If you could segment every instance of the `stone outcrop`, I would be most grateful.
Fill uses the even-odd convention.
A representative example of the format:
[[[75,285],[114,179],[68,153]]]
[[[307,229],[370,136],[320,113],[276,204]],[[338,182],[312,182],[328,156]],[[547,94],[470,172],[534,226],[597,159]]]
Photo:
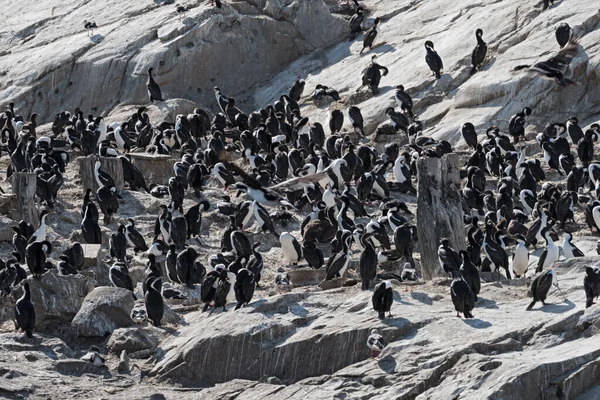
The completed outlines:
[[[331,14],[323,0],[258,0],[238,2],[224,2],[220,10],[205,2],[189,3],[190,9],[180,21],[174,5],[162,5],[151,2],[125,2],[114,0],[100,3],[69,0],[56,5],[27,2],[21,4],[20,13],[28,17],[16,23],[4,24],[0,30],[0,76],[4,77],[0,83],[0,104],[12,100],[24,115],[34,111],[42,115],[51,115],[63,109],[73,110],[79,106],[84,112],[105,113],[120,103],[147,103],[146,70],[154,66],[155,79],[161,87],[164,99],[185,98],[201,103],[214,101],[213,86],[219,85],[225,94],[237,94],[266,79],[303,54],[338,42],[346,33],[346,22],[342,17]],[[89,38],[82,21],[93,17],[98,27]]]
[[[28,278],[31,290],[31,301],[35,308],[36,318],[34,331],[41,332],[51,331],[57,328],[61,328],[65,325],[69,325],[81,306],[87,294],[94,289],[94,281],[82,275],[76,275],[60,276],[56,270],[49,270],[38,279]],[[0,302],[3,310],[0,314],[3,318],[14,318],[14,302],[8,297],[4,297]],[[15,299],[21,298],[22,293],[21,286],[12,293]]]
[[[134,300],[131,292],[122,288],[104,286],[95,288],[85,299],[79,311],[71,323],[73,329],[77,335],[81,336],[102,337],[111,334],[115,329],[132,325],[133,323],[130,316],[131,311],[134,305]]]

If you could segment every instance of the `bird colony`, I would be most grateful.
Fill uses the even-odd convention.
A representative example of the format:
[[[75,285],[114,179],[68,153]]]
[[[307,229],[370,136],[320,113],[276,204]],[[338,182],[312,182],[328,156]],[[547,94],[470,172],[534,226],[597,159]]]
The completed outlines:
[[[475,318],[488,281],[520,281],[530,288],[531,302],[526,310],[544,308],[548,298],[560,293],[560,277],[553,265],[560,260],[589,256],[574,243],[585,229],[597,236],[600,232],[600,163],[597,156],[600,124],[580,125],[576,114],[565,120],[548,115],[546,127],[535,132],[528,131],[528,118],[537,111],[527,106],[511,117],[506,131],[492,125],[480,132],[468,120],[456,128],[464,142],[427,137],[417,114],[423,112],[400,81],[387,95],[380,92],[381,79],[400,65],[380,65],[377,59],[378,31],[386,28],[366,7],[354,1],[348,23],[348,41],[363,41],[362,50],[372,62],[356,73],[361,93],[374,99],[392,96],[396,106],[384,109],[388,122],[376,129],[366,129],[361,109],[324,81],[309,87],[301,76],[272,103],[255,110],[246,109],[215,85],[214,102],[187,114],[177,114],[174,123],[150,117],[152,109],[165,101],[154,66],[147,66],[147,79],[136,83],[147,87],[147,103],[120,121],[82,109],[58,110],[52,115],[21,115],[18,103],[6,104],[0,119],[5,196],[10,196],[10,181],[28,173],[35,173],[35,200],[40,220],[19,220],[6,227],[14,232],[0,259],[0,293],[11,305],[16,328],[33,341],[38,334],[35,298],[45,274],[56,274],[59,281],[71,275],[90,275],[86,262],[88,245],[100,245],[103,267],[94,271],[94,280],[127,290],[135,302],[130,317],[140,328],[148,324],[172,334],[179,327],[164,320],[167,311],[184,301],[189,307],[178,312],[199,314],[206,325],[218,313],[235,325],[236,314],[255,307],[264,298],[343,287],[347,291],[363,291],[368,299],[372,329],[364,345],[373,359],[379,357],[387,343],[383,322],[403,316],[402,295],[422,288],[419,241],[438,240],[439,284],[444,286],[447,314],[466,319]],[[416,203],[419,159],[444,157],[451,152],[460,154],[461,187],[457,189],[464,216],[464,242],[453,244],[449,238],[417,238]],[[555,92],[579,83],[570,78],[570,62],[585,51],[579,43],[584,32],[561,22],[555,30],[555,53],[531,65],[514,65],[514,73],[553,81]],[[473,26],[473,41],[463,44],[470,75],[496,67],[488,62],[484,27]],[[422,54],[414,54],[428,71],[427,80],[435,82],[444,76],[444,56],[430,39],[423,38]],[[137,154],[172,160],[168,179],[157,181],[135,163]],[[588,308],[600,294],[600,266],[588,265],[582,283]],[[101,341],[81,358],[99,368],[105,363]],[[328,123],[320,124],[306,111],[316,108],[328,110]],[[61,214],[70,211],[76,229],[63,230]],[[75,158],[93,159],[93,169],[79,170]],[[83,22],[90,35],[102,28],[100,20]],[[123,187],[105,165],[122,170]],[[95,187],[81,187],[84,175],[92,178]],[[313,286],[301,283],[304,276],[314,277]],[[545,1],[541,8],[566,6]],[[177,13],[184,14],[189,8],[176,4]],[[131,272],[143,265],[143,274]]]

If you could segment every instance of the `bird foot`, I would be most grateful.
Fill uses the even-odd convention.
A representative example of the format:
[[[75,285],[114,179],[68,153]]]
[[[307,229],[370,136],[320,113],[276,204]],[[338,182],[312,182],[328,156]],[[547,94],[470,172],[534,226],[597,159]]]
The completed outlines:
[[[458,311],[456,317],[461,318],[460,314]]]
[[[393,315],[390,313],[388,313],[388,318],[393,318]]]

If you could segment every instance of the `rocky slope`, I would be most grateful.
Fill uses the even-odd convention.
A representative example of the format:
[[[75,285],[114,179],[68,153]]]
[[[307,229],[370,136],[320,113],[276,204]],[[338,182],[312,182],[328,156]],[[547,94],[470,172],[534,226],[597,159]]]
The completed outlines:
[[[393,86],[403,84],[415,100],[415,108],[430,135],[461,145],[458,129],[468,119],[480,129],[494,123],[505,130],[510,116],[527,105],[533,108],[530,131],[539,131],[547,123],[578,116],[583,127],[599,120],[600,13],[595,1],[563,0],[544,13],[534,1],[367,0],[370,24],[375,16],[382,19],[374,50],[360,55],[361,41],[346,42],[345,6],[336,0],[254,0],[225,2],[221,11],[199,1],[181,2],[192,7],[180,20],[173,6],[143,0],[94,2],[56,1],[33,2],[9,0],[9,8],[21,7],[21,19],[5,18],[0,30],[0,104],[14,100],[20,113],[39,112],[42,122],[50,122],[55,111],[78,108],[107,116],[107,122],[123,121],[135,107],[146,102],[145,70],[153,65],[167,101],[150,107],[151,120],[171,119],[200,105],[215,110],[212,86],[219,85],[228,95],[237,97],[246,113],[278,98],[297,77],[306,77],[305,98],[319,82],[339,89],[342,100],[327,106],[305,103],[302,113],[324,123],[329,109],[359,105],[366,119],[368,135],[385,120],[384,109],[393,103]],[[584,311],[583,268],[600,262],[593,257],[557,265],[562,294],[553,291],[547,307],[526,313],[528,278],[509,282],[490,275],[471,321],[455,318],[446,279],[415,285],[411,293],[395,284],[394,318],[380,322],[370,307],[370,295],[355,286],[323,291],[314,286],[281,295],[269,284],[257,291],[253,303],[239,311],[207,315],[174,301],[166,329],[120,327],[109,338],[84,339],[69,325],[93,283],[106,286],[106,264],[45,298],[34,298],[36,305],[50,311],[32,342],[12,332],[10,299],[0,301],[0,398],[137,398],[278,399],[282,398],[427,399],[598,399],[598,372],[600,315],[596,306]],[[510,71],[514,66],[550,56],[559,48],[553,37],[554,26],[564,20],[581,32],[580,51],[568,74],[581,85],[566,88]],[[57,249],[63,248],[66,239],[77,240],[82,195],[76,161],[69,165],[55,214],[49,216],[50,238]],[[134,217],[148,239],[159,201],[145,193],[125,191],[120,217]],[[379,63],[390,68],[377,97],[358,89],[361,71],[375,53]],[[204,258],[215,252],[226,220],[212,210],[205,217],[200,255]],[[476,28],[482,26],[490,57],[483,70],[470,77],[469,62]],[[275,269],[283,261],[276,240],[260,234],[267,270],[263,281],[272,282]],[[447,68],[439,82],[432,78],[425,63],[423,41],[432,39]],[[390,344],[379,359],[371,360],[364,340],[375,326]],[[108,355],[107,368],[96,368],[76,360],[93,343]],[[587,255],[595,254],[596,238],[580,236],[575,241]],[[134,257],[131,275],[137,283],[142,279],[145,257]],[[89,39],[82,27],[83,19],[94,19],[100,26]],[[284,228],[299,236],[299,214],[294,222]],[[222,192],[212,187],[204,193],[213,202]],[[54,276],[46,274],[40,284],[52,288]],[[124,349],[132,357],[129,365],[118,360]],[[10,250],[9,243],[0,243],[2,259]],[[0,174],[4,174],[8,158],[0,160]],[[190,195],[183,207],[195,204]],[[576,226],[585,226],[579,214]],[[532,270],[538,258],[531,257]]]

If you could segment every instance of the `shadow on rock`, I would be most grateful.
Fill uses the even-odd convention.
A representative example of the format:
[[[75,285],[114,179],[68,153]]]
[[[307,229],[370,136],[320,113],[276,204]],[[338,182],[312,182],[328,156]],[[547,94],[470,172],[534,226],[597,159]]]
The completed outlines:
[[[491,327],[492,325],[490,322],[481,320],[476,318],[472,319],[463,319],[463,322],[468,325],[474,328],[479,329],[485,329]]]
[[[91,41],[96,44],[102,43],[101,42],[105,39],[103,38],[105,37],[100,34],[95,34],[90,37],[90,41]]]
[[[431,305],[433,304],[433,300],[428,294],[420,292],[411,292],[410,294],[412,298],[418,301],[427,305]]]
[[[532,309],[531,311],[541,311],[546,313],[550,313],[557,314],[564,313],[575,308],[576,304],[567,299],[562,303],[547,303],[541,307]]]

